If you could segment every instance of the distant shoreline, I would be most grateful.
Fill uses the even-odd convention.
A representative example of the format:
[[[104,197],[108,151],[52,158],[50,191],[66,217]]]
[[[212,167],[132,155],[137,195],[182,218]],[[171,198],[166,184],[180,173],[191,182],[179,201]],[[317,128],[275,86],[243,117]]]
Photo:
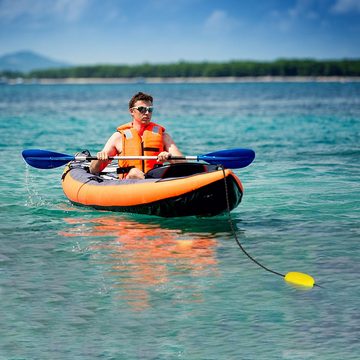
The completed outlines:
[[[161,83],[168,84],[173,83],[177,84],[188,83],[268,83],[289,83],[294,82],[298,83],[313,82],[319,82],[323,83],[330,82],[346,83],[353,82],[360,82],[360,77],[325,76],[316,76],[312,77],[308,76],[260,76],[258,77],[180,77],[162,78],[158,77],[140,78],[69,78],[57,79],[53,78],[41,79],[26,79],[20,78],[7,80],[6,84],[12,85],[27,84],[52,85],[61,84],[77,85],[82,84],[163,84]]]

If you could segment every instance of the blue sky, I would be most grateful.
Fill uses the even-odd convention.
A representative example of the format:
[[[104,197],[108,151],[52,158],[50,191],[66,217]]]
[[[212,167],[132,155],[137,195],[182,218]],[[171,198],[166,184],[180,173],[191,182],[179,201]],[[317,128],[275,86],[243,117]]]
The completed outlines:
[[[238,59],[265,60],[273,60],[279,58],[314,58],[319,59],[360,58],[360,0],[164,0],[145,0],[136,2],[135,0],[0,0],[0,55],[21,50],[31,50],[54,59],[76,64],[114,63],[118,64],[161,63],[176,62],[180,60],[191,61],[225,61]]]

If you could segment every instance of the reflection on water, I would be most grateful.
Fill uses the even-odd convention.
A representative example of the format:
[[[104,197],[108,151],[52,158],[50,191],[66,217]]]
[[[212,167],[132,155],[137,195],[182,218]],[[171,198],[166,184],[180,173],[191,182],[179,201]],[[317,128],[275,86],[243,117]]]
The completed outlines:
[[[68,229],[60,233],[61,236],[86,238],[86,241],[90,239],[88,247],[96,264],[105,267],[105,271],[110,279],[112,290],[116,292],[117,296],[127,302],[137,310],[148,308],[156,297],[171,293],[173,303],[182,302],[202,302],[202,279],[217,276],[217,265],[216,252],[218,232],[190,231],[185,232],[169,225],[164,226],[164,222],[151,220],[142,222],[128,218],[111,216],[96,218],[68,218],[64,221],[70,225]],[[220,220],[218,224],[222,228],[227,225]]]

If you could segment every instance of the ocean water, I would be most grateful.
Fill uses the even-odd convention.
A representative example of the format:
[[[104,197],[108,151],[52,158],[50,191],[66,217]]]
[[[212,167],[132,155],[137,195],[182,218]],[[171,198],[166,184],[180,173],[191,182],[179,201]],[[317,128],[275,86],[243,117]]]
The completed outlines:
[[[24,85],[0,87],[1,220],[0,225],[0,359],[345,359],[358,359],[360,352],[359,272],[360,208],[360,83],[240,83],[236,84],[132,84],[110,85]],[[231,214],[238,238],[246,250],[261,263],[278,272],[300,271],[312,275],[320,286],[309,290],[292,287],[280,277],[265,271],[249,260],[240,250],[231,231],[227,217],[169,219],[98,211],[75,207],[68,202],[61,189],[62,168],[42,170],[27,167],[21,157],[21,150],[28,148],[38,148],[72,154],[85,148],[96,154],[119,124],[128,121],[127,101],[138,90],[151,93],[155,98],[153,120],[164,125],[185,155],[196,155],[234,147],[247,147],[256,150],[256,159],[249,167],[235,170],[245,188],[243,202]]]

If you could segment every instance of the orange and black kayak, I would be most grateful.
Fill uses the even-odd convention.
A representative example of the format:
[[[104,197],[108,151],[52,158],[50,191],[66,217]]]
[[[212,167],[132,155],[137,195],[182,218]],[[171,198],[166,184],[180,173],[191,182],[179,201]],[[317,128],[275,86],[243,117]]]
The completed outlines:
[[[81,163],[74,161],[67,165],[62,177],[62,184],[65,195],[74,204],[102,210],[144,214],[165,217],[196,216],[214,216],[233,209],[240,204],[243,193],[243,187],[237,176],[229,169],[224,169],[215,165],[195,163],[180,163],[162,166],[149,171],[144,180],[120,180],[116,174],[107,173],[96,175],[91,174]]]

